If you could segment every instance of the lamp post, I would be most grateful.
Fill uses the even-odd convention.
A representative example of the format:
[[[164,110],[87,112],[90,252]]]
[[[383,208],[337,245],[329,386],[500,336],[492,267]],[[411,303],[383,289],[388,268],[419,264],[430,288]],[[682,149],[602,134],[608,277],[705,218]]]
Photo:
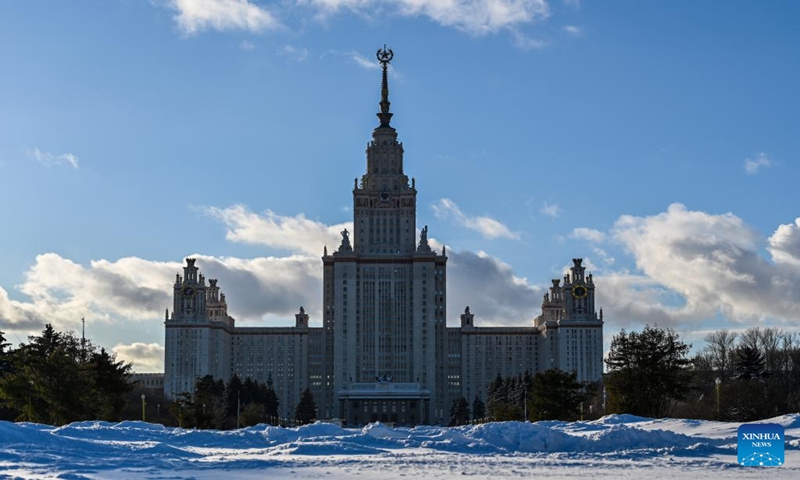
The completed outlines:
[[[146,398],[145,394],[143,394],[141,395],[142,405],[142,421],[144,422],[146,421],[146,417],[145,413],[146,413],[145,409],[146,405]]]
[[[720,412],[721,412],[720,407],[720,396],[722,380],[718,377],[715,380],[716,391],[717,413],[717,420],[719,421],[721,417]]]
[[[606,409],[607,393],[605,385],[603,387],[603,399],[602,404],[603,414],[606,414]]]
[[[524,421],[526,422],[528,421],[527,402],[527,387],[524,391]]]

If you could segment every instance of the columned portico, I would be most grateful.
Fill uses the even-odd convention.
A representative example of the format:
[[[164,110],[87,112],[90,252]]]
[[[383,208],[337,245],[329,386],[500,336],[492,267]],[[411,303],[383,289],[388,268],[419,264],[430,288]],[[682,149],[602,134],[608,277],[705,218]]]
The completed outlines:
[[[349,389],[339,391],[338,395],[345,425],[360,425],[377,421],[399,425],[407,425],[426,424],[431,423],[428,414],[430,407],[431,392],[420,387],[419,383],[395,383],[381,381],[373,383],[356,383],[351,385]]]

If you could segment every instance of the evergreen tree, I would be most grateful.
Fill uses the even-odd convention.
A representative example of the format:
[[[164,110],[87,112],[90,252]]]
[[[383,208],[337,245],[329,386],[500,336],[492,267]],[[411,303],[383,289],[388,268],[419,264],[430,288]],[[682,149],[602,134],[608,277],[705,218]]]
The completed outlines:
[[[586,402],[587,396],[584,387],[577,379],[577,374],[573,372],[567,372],[557,369],[550,369],[544,372],[537,373],[532,380],[532,387],[528,396],[529,416],[532,421],[549,420],[572,420],[578,417],[581,403]]]
[[[247,377],[242,384],[241,395],[241,405],[245,405],[253,403],[261,403],[260,395],[260,391],[256,382],[251,379],[253,378]]]
[[[648,326],[640,333],[623,331],[613,337],[609,354],[605,361],[608,368],[606,379],[606,387],[609,394],[609,411],[660,418],[668,414],[676,401],[684,399],[687,391],[691,374],[688,369],[691,362],[687,357],[690,347],[681,341],[679,335],[672,330]]]
[[[317,407],[313,395],[308,387],[302,393],[299,402],[296,407],[295,412],[295,418],[301,425],[311,423],[316,419],[316,411]]]
[[[120,415],[125,405],[125,395],[134,387],[129,381],[131,365],[116,360],[116,354],[109,355],[105,349],[101,348],[100,352],[91,352],[88,357],[89,362],[88,368],[94,387],[93,393],[98,406],[95,418],[112,421],[120,420]]]
[[[723,385],[723,390],[726,406],[723,417],[729,420],[743,422],[754,421],[777,414],[777,408],[769,398],[767,380],[770,376],[765,367],[766,363],[763,355],[754,345],[758,338],[759,331],[750,329],[746,333],[755,333],[755,340],[743,344],[737,349],[734,373],[731,378],[736,381]]]
[[[191,396],[188,392],[182,392],[177,394],[173,400],[169,405],[169,411],[177,423],[180,428],[189,428],[195,426],[196,420],[192,414],[194,406]]]
[[[0,331],[0,376],[7,370],[7,349],[10,345],[6,340],[5,335],[4,337],[5,332]]]
[[[247,404],[243,409],[241,416],[241,425],[244,427],[256,425],[267,421],[264,405],[263,403],[253,402]]]
[[[749,380],[753,379],[762,380],[770,375],[765,369],[765,360],[763,355],[759,352],[757,348],[750,346],[743,346],[738,349],[735,371],[732,378],[736,380]]]
[[[109,355],[103,348],[99,351],[90,343],[79,340],[74,334],[58,332],[49,323],[39,336],[30,336],[27,344],[23,343],[15,350],[8,352],[3,348],[4,373],[0,377],[0,400],[6,409],[16,412],[18,420],[60,425],[78,420],[101,419],[118,419],[125,402],[125,395],[129,390],[128,377],[131,365],[116,361],[115,355]]]
[[[235,418],[240,411],[241,405],[243,384],[238,375],[234,374],[229,380],[226,386],[226,394],[227,416]]]
[[[7,348],[11,345],[6,342],[3,331],[0,331],[0,383],[4,376],[11,373],[11,355]],[[19,412],[7,406],[0,395],[0,420],[13,420],[18,417]]]
[[[265,411],[265,415],[269,418],[278,416],[278,412],[279,402],[277,395],[272,387],[262,383],[261,385],[260,383],[261,397],[263,401]]]
[[[472,415],[473,420],[478,420],[483,419],[486,415],[486,407],[483,401],[476,395],[473,401],[472,407],[473,417]]]
[[[219,429],[223,427],[226,416],[226,407],[225,384],[221,379],[214,379],[212,375],[207,375],[197,380],[195,388],[193,411],[196,420],[195,423],[198,428],[212,428]]]
[[[461,397],[453,401],[450,408],[450,415],[449,426],[457,426],[469,423],[470,414],[468,401],[462,396]]]

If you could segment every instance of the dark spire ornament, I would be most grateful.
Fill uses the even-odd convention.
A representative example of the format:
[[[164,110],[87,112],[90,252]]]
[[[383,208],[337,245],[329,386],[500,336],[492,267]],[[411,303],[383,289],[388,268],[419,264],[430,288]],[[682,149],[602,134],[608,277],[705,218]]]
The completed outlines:
[[[391,61],[393,57],[393,52],[391,49],[387,49],[385,44],[383,49],[379,49],[376,55],[378,60],[382,66],[382,79],[381,100],[380,104],[381,112],[377,114],[380,121],[380,127],[390,127],[390,120],[393,115],[389,110],[391,105],[388,99],[388,65]]]

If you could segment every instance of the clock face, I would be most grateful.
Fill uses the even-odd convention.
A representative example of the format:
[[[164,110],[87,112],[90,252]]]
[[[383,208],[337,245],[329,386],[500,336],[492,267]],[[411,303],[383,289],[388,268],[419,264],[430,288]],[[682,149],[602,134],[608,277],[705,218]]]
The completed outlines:
[[[583,298],[587,296],[588,295],[588,291],[585,287],[581,285],[576,285],[578,286],[573,287],[572,292],[573,297],[576,298]]]
[[[194,293],[194,289],[191,287],[188,286],[184,288],[183,291],[184,296],[192,296]]]

